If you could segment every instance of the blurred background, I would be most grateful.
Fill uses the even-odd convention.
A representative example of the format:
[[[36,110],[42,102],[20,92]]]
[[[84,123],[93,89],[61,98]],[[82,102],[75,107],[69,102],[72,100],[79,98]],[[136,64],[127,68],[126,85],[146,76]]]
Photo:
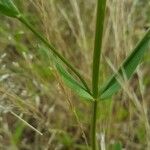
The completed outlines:
[[[91,107],[90,103],[82,99],[75,94],[64,85],[56,71],[51,60],[45,51],[44,45],[24,26],[16,20],[0,15],[0,150],[88,150],[89,146]],[[79,70],[91,88],[91,75],[94,35],[95,28],[96,0],[15,0],[15,3],[18,7],[26,16],[36,29],[44,35],[59,51],[64,56]],[[148,50],[142,62],[133,77],[118,94],[109,99],[100,102],[98,112],[98,116],[97,135],[99,147],[103,150],[120,150],[121,148],[125,150],[150,150],[150,112],[149,108],[150,104],[150,69],[150,54]],[[150,25],[150,0],[107,0],[107,4],[104,35],[103,40],[103,48],[102,61],[99,85],[108,80],[109,76],[117,69],[126,56],[130,53],[137,43],[142,37]]]

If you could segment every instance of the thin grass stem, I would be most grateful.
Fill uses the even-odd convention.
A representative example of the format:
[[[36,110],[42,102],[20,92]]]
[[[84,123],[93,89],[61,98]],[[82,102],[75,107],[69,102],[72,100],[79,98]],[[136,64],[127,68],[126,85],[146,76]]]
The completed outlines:
[[[19,17],[18,19],[28,28],[43,42],[46,46],[50,48],[55,55],[61,60],[62,60],[63,63],[77,76],[85,87],[88,93],[91,94],[90,90],[87,84],[81,75],[75,68],[75,67],[70,64],[62,55],[58,53],[54,47],[50,44],[49,43],[41,34],[37,32],[34,28],[23,16],[19,16]]]
[[[106,0],[97,0],[97,14],[96,23],[95,40],[94,47],[93,62],[93,66],[92,83],[93,96],[95,99],[94,103],[93,101],[92,112],[93,110],[92,119],[91,137],[91,142],[92,150],[96,150],[97,148],[96,135],[96,131],[97,113],[98,103],[97,99],[98,97],[98,93],[99,87],[98,89],[99,80],[99,76],[100,60],[101,56],[102,42],[103,32],[104,22],[105,14]]]

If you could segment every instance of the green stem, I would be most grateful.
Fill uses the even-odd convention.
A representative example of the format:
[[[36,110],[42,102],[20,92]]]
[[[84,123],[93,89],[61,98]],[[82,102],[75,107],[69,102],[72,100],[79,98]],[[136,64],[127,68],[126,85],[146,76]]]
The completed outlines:
[[[18,19],[28,28],[43,42],[46,46],[50,48],[53,53],[60,59],[61,59],[64,64],[69,68],[71,69],[69,70],[73,70],[71,71],[75,73],[75,74],[80,80],[85,87],[88,93],[91,93],[89,88],[87,84],[83,78],[77,70],[65,59],[62,55],[58,53],[54,47],[50,44],[49,43],[41,34],[37,32],[31,24],[21,15],[20,15]]]
[[[93,110],[92,115],[92,121],[91,119],[92,123],[90,124],[92,124],[91,129],[91,142],[92,150],[96,150],[97,146],[96,137],[96,131],[97,117],[97,111],[98,103],[99,102],[95,101],[93,103],[93,107],[92,105],[93,109],[92,112]]]
[[[103,34],[103,30],[104,22],[105,12],[106,0],[97,0],[98,4],[97,2],[97,18],[96,25],[95,42],[94,47],[93,64],[93,80],[92,78],[93,84],[92,82],[93,88],[93,95],[96,99],[98,94],[98,89],[99,73],[100,62],[101,54],[102,40]]]
[[[98,93],[99,87],[98,89],[99,79],[99,74],[100,62],[101,56],[102,42],[103,32],[104,22],[105,14],[106,0],[97,0],[97,11],[96,26],[95,41],[94,46],[93,63],[93,69],[92,80],[92,84],[93,96],[95,99],[92,110],[93,110],[92,118],[91,141],[92,150],[96,150],[97,149],[96,134],[96,129],[97,113],[98,103],[97,99],[98,97]]]

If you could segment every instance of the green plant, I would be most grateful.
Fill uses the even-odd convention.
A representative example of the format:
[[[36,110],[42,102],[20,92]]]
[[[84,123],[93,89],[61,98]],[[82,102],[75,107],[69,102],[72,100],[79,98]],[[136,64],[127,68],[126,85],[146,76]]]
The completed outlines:
[[[129,79],[132,75],[140,62],[145,52],[148,48],[150,43],[150,30],[148,30],[144,37],[141,40],[137,45],[133,51],[132,51],[119,68],[110,78],[107,83],[101,86],[99,86],[99,75],[100,63],[101,53],[103,38],[103,30],[105,14],[106,0],[97,0],[97,16],[96,27],[95,42],[93,60],[93,65],[92,86],[92,90],[90,89],[85,80],[82,76],[77,70],[74,66],[70,65],[70,63],[56,50],[54,46],[49,43],[39,32],[35,30],[29,22],[14,4],[11,0],[0,0],[0,12],[5,15],[11,17],[18,19],[21,22],[35,34],[52,52],[54,56],[54,62],[59,73],[66,84],[74,91],[80,96],[85,98],[85,99],[90,101],[93,106],[92,107],[93,113],[91,127],[92,125],[91,132],[91,146],[93,150],[97,150],[96,133],[97,107],[99,102],[110,97],[114,94],[120,89],[121,89],[121,85],[118,79],[120,77]],[[77,76],[79,80],[76,80],[72,74],[64,67],[64,63],[73,74]]]

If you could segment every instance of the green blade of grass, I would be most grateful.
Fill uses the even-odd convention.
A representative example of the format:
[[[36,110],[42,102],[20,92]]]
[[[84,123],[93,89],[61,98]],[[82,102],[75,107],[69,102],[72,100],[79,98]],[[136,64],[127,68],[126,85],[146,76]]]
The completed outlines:
[[[124,76],[128,79],[131,77],[136,69],[136,68],[141,61],[147,49],[149,48],[150,44],[150,28],[145,35],[128,57],[127,57],[118,70],[116,74],[115,72],[114,74],[108,81],[101,89],[99,93],[99,97],[102,99],[105,99],[110,97],[114,94],[120,89],[121,89],[121,86],[118,81],[117,78],[119,76],[123,78]]]
[[[20,16],[18,19],[29,29],[45,44],[53,53],[53,54],[59,58],[73,73],[77,76],[88,92],[90,92],[90,90],[86,82],[79,72],[76,70],[74,66],[69,63],[70,62],[65,59],[67,58],[65,58],[56,50],[54,46],[49,43],[41,34],[34,29],[34,28],[28,21],[24,16]]]
[[[53,45],[48,42],[46,38],[45,38],[37,31],[35,29],[23,15],[24,14],[21,14],[15,5],[12,1],[13,0],[0,0],[0,13],[1,13],[7,16],[16,18],[22,23],[35,34],[37,38],[38,37],[53,53],[54,54],[69,68],[71,69],[74,74],[78,77],[89,93],[90,91],[90,90],[84,79],[80,74],[75,68],[75,67],[70,64],[55,48]]]
[[[0,13],[1,13],[7,16],[17,18],[20,14],[19,10],[17,8],[11,0],[0,0]]]
[[[54,55],[48,51],[48,50],[45,46],[39,45],[39,49],[38,49],[40,54],[44,56],[45,59],[46,57],[48,61],[49,60],[55,65],[57,70],[65,84],[69,87],[76,93],[81,97],[82,97],[88,100],[93,100],[93,97],[92,97],[90,92],[88,92],[84,85],[81,84],[76,80],[74,78],[67,70],[62,64],[61,60],[60,60],[55,56],[57,55]]]
[[[82,85],[78,83],[78,81],[74,79],[70,73],[65,69],[64,68],[63,66],[58,63],[57,62],[56,67],[59,73],[66,85],[68,85],[68,87],[69,87],[76,93],[80,96],[86,99],[87,100],[92,100],[93,102],[93,98]]]
[[[13,142],[15,145],[19,144],[21,140],[21,136],[23,135],[23,132],[25,128],[25,125],[21,122],[17,122],[17,124],[16,128],[12,134],[12,138]]]
[[[112,150],[122,150],[123,148],[122,149],[122,145],[119,141],[118,143],[115,143],[112,148]]]

